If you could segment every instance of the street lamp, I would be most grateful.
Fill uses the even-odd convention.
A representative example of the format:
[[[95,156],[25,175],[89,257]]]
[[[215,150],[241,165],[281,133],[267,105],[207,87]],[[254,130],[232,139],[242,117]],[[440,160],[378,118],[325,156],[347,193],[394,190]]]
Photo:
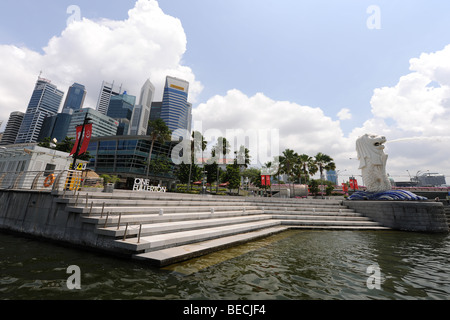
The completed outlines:
[[[207,171],[202,171],[203,176],[202,179],[202,194],[206,194],[206,188],[205,183],[207,179]]]
[[[339,174],[342,172],[344,172],[348,170],[346,169],[342,170],[337,170],[336,173],[336,185],[339,186]]]

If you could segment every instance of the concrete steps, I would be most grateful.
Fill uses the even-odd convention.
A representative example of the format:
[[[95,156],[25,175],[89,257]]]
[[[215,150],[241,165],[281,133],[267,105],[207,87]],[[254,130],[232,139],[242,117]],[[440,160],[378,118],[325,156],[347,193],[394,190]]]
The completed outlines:
[[[142,237],[158,234],[163,234],[173,232],[179,232],[212,227],[237,224],[241,223],[267,220],[267,215],[250,215],[248,216],[240,216],[230,217],[214,218],[198,220],[199,219],[191,220],[187,220],[164,222],[151,223],[141,224],[138,231],[136,228],[127,230],[127,236],[129,237],[138,235],[139,229]],[[126,226],[121,225],[118,229],[116,226],[104,228],[98,228],[96,233],[115,237],[124,237]]]
[[[186,231],[179,231],[171,233],[159,234],[148,236],[129,238],[125,240],[116,240],[116,244],[118,248],[125,249],[136,252],[148,252],[171,247],[208,240],[241,233],[245,233],[257,230],[281,225],[280,222],[272,219],[268,219],[266,220],[258,221],[222,226],[216,226]]]
[[[158,267],[162,267],[182,261],[190,259],[221,250],[244,243],[255,240],[288,230],[288,227],[280,226],[276,226],[255,231],[209,240],[159,250],[133,255],[134,259],[143,261],[150,264]]]
[[[128,223],[130,225],[148,224],[194,220],[200,220],[216,218],[238,217],[262,214],[263,212],[259,210],[246,210],[245,214],[243,210],[237,211],[223,211],[219,212],[215,211],[212,215],[211,211],[200,212],[163,214],[161,215],[153,213],[147,214],[127,214],[123,215],[119,214],[104,214],[103,216],[97,215],[86,216],[82,217],[82,222],[92,224],[105,227],[111,227],[124,226]]]
[[[117,251],[147,262],[160,266],[194,257],[226,247],[293,228],[304,229],[339,230],[387,230],[378,224],[352,210],[342,205],[342,201],[334,200],[249,198],[237,197],[219,197],[166,194],[132,193],[122,193],[110,195],[101,193],[93,195],[80,194],[57,200],[67,204],[66,211],[81,215],[82,222],[94,226],[94,233],[108,240]]]

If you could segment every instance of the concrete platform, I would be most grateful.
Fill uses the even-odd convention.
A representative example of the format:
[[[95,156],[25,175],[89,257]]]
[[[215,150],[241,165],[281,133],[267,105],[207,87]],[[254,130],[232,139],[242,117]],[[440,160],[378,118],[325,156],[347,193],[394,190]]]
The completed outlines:
[[[208,240],[237,234],[241,233],[245,233],[261,229],[277,226],[281,225],[280,221],[270,220],[243,223],[227,226],[213,227],[188,231],[177,232],[164,234],[160,234],[138,238],[134,238],[123,240],[116,240],[116,247],[124,249],[131,250],[135,252],[144,251],[152,251],[160,249]]]
[[[288,227],[278,226],[279,227],[274,227],[242,234],[235,235],[186,245],[145,253],[133,255],[133,259],[142,261],[158,267],[162,267],[179,262],[197,257],[233,246],[254,240],[288,230]]]

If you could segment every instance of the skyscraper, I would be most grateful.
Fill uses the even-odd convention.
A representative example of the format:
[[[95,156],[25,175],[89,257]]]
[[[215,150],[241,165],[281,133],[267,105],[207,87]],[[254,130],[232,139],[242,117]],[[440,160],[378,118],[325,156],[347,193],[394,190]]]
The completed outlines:
[[[69,89],[63,108],[63,111],[67,109],[71,109],[75,111],[78,110],[82,109],[86,95],[86,93],[85,86],[77,83],[74,83]]]
[[[35,87],[26,112],[18,133],[15,143],[32,143],[37,142],[38,138],[44,119],[48,116],[57,114],[63,97],[65,93],[59,90],[48,80],[39,77]]]
[[[190,111],[191,113],[191,105],[187,102],[189,89],[189,84],[187,81],[168,76],[166,79],[166,84],[164,90],[161,113],[161,117],[166,123],[169,128],[172,132],[178,129],[182,129],[186,130],[190,129],[190,124],[188,124],[191,118]]]
[[[76,111],[72,114],[71,121],[67,133],[67,137],[76,138],[76,127],[83,124],[87,113],[87,117],[91,119],[90,121],[93,125],[92,133],[92,137],[115,136],[119,125],[118,121],[112,118],[102,114],[96,110],[89,108],[83,108],[83,109]]]
[[[117,120],[119,124],[117,135],[128,135],[130,121],[131,121],[136,99],[136,97],[129,95],[126,92],[123,94],[111,97],[110,102],[108,109],[107,116]]]
[[[148,122],[150,117],[150,112],[152,105],[153,98],[155,90],[154,85],[148,79],[141,89],[141,93],[140,97],[139,104],[135,106],[133,112],[129,129],[129,135],[147,135]]]
[[[96,110],[105,115],[107,114],[110,101],[112,96],[120,95],[121,91],[121,87],[120,86],[119,90],[115,90],[114,86],[114,82],[110,83],[103,81],[99,97],[97,104]]]
[[[14,144],[16,140],[17,135],[25,114],[22,112],[12,112],[7,123],[4,133],[1,140],[0,145],[5,145]]]
[[[71,122],[71,118],[73,113],[73,109],[68,108],[63,110],[63,112],[56,115],[50,116],[45,118],[43,122],[42,127],[37,141],[44,141],[42,140],[50,136],[51,140],[55,139],[60,142],[64,140],[67,135],[68,130]]]

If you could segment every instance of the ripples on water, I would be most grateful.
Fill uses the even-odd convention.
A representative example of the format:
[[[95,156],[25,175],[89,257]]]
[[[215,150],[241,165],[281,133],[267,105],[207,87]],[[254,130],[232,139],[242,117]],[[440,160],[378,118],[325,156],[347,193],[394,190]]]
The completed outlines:
[[[247,299],[270,300],[312,299],[319,300],[342,299],[448,299],[450,295],[450,276],[448,271],[450,252],[450,236],[401,232],[301,231],[289,231],[283,234],[257,241],[164,269],[156,269],[131,261],[118,259],[16,236],[0,234],[0,299],[159,299],[170,300],[189,299],[230,300]],[[69,290],[65,284],[69,275],[66,271],[69,265],[78,265],[81,270],[81,290]],[[367,280],[372,274],[366,272],[370,265],[378,265],[381,272],[381,290],[367,288]]]

